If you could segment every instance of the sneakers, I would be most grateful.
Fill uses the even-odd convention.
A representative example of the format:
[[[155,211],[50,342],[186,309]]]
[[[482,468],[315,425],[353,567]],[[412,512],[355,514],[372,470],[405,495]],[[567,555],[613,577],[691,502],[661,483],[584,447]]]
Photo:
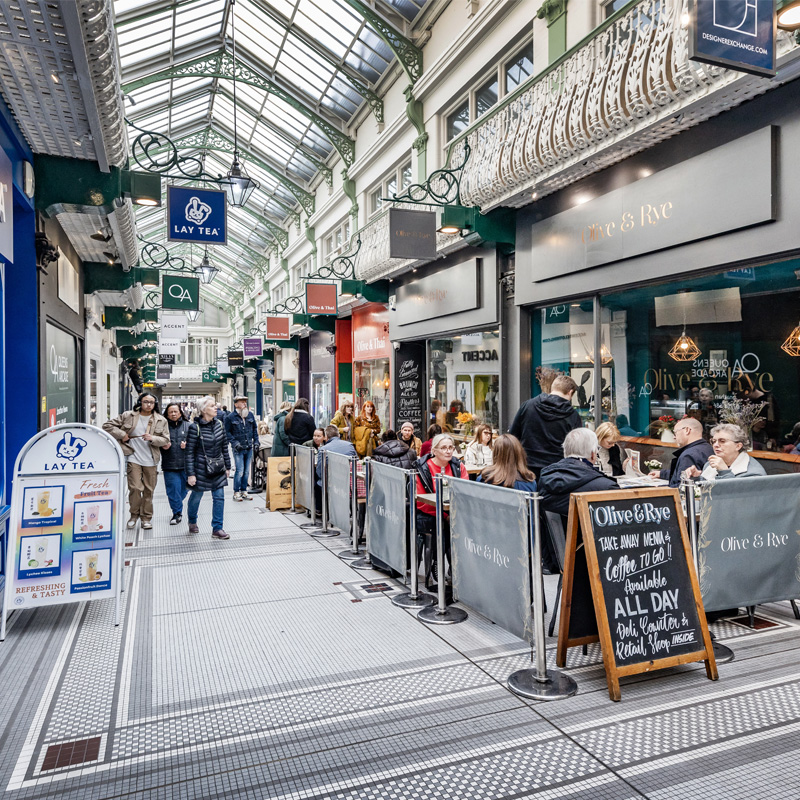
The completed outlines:
[[[182,515],[179,513],[175,513],[172,517],[169,522],[170,525],[179,525],[182,519]]]
[[[248,501],[252,501],[253,500],[253,496],[248,494],[246,491],[240,493],[240,500]]]
[[[197,524],[193,523],[189,523],[188,530],[189,534],[195,534],[199,533],[199,527]]]
[[[212,533],[212,538],[223,540],[227,540],[231,537],[222,529],[215,529]]]
[[[152,522],[148,520],[149,521],[143,521],[142,525],[142,529],[149,530],[153,528]]]
[[[240,502],[244,499],[241,492],[235,492],[232,499],[235,501]]]
[[[130,529],[135,528],[138,521],[136,518],[131,518],[126,522],[126,527]]]

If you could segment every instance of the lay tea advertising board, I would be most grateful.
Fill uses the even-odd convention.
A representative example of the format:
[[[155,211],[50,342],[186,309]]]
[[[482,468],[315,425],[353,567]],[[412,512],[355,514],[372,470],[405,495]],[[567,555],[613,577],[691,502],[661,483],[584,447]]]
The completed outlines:
[[[611,700],[620,700],[619,677],[696,661],[705,661],[708,678],[717,679],[717,671],[696,575],[691,560],[683,514],[676,489],[660,488],[572,494],[571,498],[565,561],[557,665],[564,666],[567,647],[600,639]],[[580,589],[589,582],[598,632],[576,631],[569,618],[579,610],[573,601],[581,596]],[[575,558],[581,549],[585,551],[585,562]],[[583,549],[578,544],[579,530],[583,538]]]
[[[77,423],[60,425],[37,434],[22,448],[15,465],[6,559],[7,568],[0,640],[5,638],[7,614],[12,610],[106,598],[116,598],[115,622],[119,625],[119,596],[121,585],[121,533],[124,456],[114,438],[95,426]]]

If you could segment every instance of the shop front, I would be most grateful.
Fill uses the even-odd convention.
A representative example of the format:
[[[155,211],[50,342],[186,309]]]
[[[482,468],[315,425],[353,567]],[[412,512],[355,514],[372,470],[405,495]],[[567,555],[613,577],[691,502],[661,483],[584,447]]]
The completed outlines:
[[[395,358],[397,425],[407,420],[413,423],[418,434],[424,438],[429,425],[435,422],[462,439],[469,440],[478,424],[488,424],[498,431],[506,423],[500,402],[504,384],[499,291],[499,260],[493,248],[469,248],[428,267],[424,276],[413,276],[397,289],[394,312],[390,312],[390,338],[399,345]]]
[[[517,304],[530,305],[532,367],[549,367],[573,376],[578,388],[573,400],[586,424],[593,426],[601,419],[613,421],[632,446],[658,458],[671,456],[673,423],[686,415],[699,419],[706,435],[717,422],[738,420],[750,435],[755,455],[770,473],[800,470],[800,456],[788,454],[800,439],[800,197],[800,169],[787,143],[800,140],[800,117],[794,104],[781,120],[770,119],[770,108],[757,101],[747,116],[736,110],[726,115],[727,142],[710,148],[701,144],[720,140],[721,123],[709,123],[648,153],[647,175],[625,184],[622,177],[645,175],[644,156],[608,172],[608,185],[587,202],[570,207],[569,198],[554,197],[546,206],[518,214]]]
[[[391,355],[392,349],[389,337],[389,312],[384,304],[371,303],[353,310],[352,317],[353,388],[356,414],[360,414],[366,401],[373,402],[383,430],[392,428],[391,379]]]
[[[334,403],[335,393],[334,379],[335,361],[334,335],[325,331],[313,331],[309,334],[308,343],[309,350],[310,396],[311,412],[318,427],[325,427],[335,413]]]

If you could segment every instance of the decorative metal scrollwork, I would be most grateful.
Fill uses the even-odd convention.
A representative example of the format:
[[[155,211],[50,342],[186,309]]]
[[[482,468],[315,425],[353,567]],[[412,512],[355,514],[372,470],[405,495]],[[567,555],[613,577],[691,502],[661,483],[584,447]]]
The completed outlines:
[[[299,314],[304,313],[303,300],[302,296],[290,296],[283,301],[278,303],[273,310],[274,313]]]
[[[159,243],[148,241],[139,236],[139,241],[143,243],[140,250],[140,261],[148,267],[156,269],[162,269],[182,272],[187,271],[194,271],[190,268],[187,268],[186,263],[183,257],[172,254],[165,246]]]
[[[355,273],[355,260],[360,250],[362,242],[360,236],[358,236],[355,250],[350,253],[344,253],[336,257],[328,264],[324,265],[309,277],[316,277],[324,279],[345,279],[354,277]]]
[[[152,291],[145,294],[144,302],[147,307],[151,309],[157,309],[161,308],[161,293],[157,291]]]
[[[423,184],[413,184],[409,186],[405,194],[400,195],[394,194],[387,202],[404,202],[413,204],[434,206],[461,205],[460,187],[461,175],[469,159],[471,150],[469,143],[465,142],[463,149],[463,160],[459,165],[450,169],[442,169],[434,171]]]
[[[150,131],[140,128],[130,121],[126,120],[130,126],[141,133],[135,138],[131,149],[131,153],[136,164],[144,171],[158,174],[165,178],[198,180],[206,182],[220,183],[222,179],[209,175],[205,171],[202,159],[194,156],[181,156],[173,141],[164,134]],[[179,174],[170,174],[173,169],[177,170]]]

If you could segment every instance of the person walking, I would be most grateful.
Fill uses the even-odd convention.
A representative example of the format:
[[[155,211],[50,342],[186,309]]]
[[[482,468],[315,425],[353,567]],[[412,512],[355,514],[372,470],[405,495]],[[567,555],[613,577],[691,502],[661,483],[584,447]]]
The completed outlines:
[[[246,396],[236,396],[234,400],[234,410],[225,417],[224,425],[228,441],[233,451],[235,467],[233,488],[234,488],[233,500],[239,502],[246,500],[251,502],[254,498],[247,493],[248,479],[255,445],[258,441],[258,432],[255,417],[248,407],[248,402]]]
[[[197,403],[198,417],[190,428],[185,449],[187,481],[192,490],[187,507],[190,534],[200,533],[197,523],[199,506],[204,493],[209,490],[212,495],[212,538],[225,540],[230,538],[223,528],[224,504],[224,491],[230,474],[231,464],[224,427],[217,417],[213,397],[205,396]]]
[[[173,402],[168,405],[165,411],[165,416],[167,420],[170,442],[163,447],[162,459],[161,463],[165,487],[172,514],[169,525],[177,525],[182,521],[183,503],[188,492],[185,469],[185,450],[190,424],[178,403]]]
[[[160,460],[162,447],[170,442],[167,420],[158,413],[157,397],[149,393],[142,393],[132,411],[127,411],[103,424],[102,428],[120,442],[123,452],[126,456],[130,514],[127,524],[127,528],[134,528],[140,519],[143,529],[152,529],[153,495],[157,481],[157,466]]]
[[[305,398],[299,398],[294,405],[292,409],[286,416],[284,420],[284,429],[286,436],[290,442],[299,445],[313,438],[314,432],[317,427],[309,411],[309,401]]]
[[[523,403],[516,415],[509,430],[521,443],[525,451],[529,469],[539,476],[543,468],[559,461],[562,457],[562,447],[565,437],[571,430],[583,427],[580,416],[572,404],[572,398],[578,387],[573,379],[565,375],[559,375],[553,380],[550,393],[543,393]]]
[[[283,401],[280,406],[279,411],[273,418],[273,441],[270,456],[286,456],[290,455],[290,441],[285,431],[285,419],[292,407],[291,403],[287,401]]]

